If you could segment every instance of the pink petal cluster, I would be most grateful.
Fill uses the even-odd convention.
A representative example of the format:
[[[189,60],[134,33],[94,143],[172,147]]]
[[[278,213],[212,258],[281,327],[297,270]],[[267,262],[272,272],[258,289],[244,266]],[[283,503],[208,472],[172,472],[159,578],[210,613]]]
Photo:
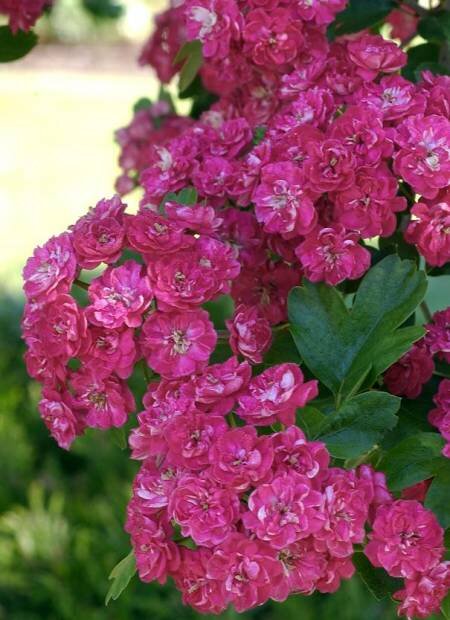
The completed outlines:
[[[424,384],[428,383],[432,376],[434,371],[434,364],[432,356],[427,347],[420,343],[416,344],[393,365],[388,370],[384,376],[384,382],[388,390],[393,394],[411,399],[417,398],[421,393]]]
[[[41,16],[46,8],[52,4],[53,0],[0,0],[0,14],[5,15],[9,18],[9,25],[13,33],[17,33],[20,30],[26,31],[30,30]]]

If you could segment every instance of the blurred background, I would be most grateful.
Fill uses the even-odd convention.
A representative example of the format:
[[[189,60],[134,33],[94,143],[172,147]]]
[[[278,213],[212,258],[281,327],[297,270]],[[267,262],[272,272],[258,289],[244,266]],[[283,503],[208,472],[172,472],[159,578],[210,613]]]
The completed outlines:
[[[165,0],[128,0],[121,5],[115,0],[59,0],[53,11],[38,23],[41,44],[25,60],[0,66],[0,472],[0,620],[129,620],[148,617],[154,620],[189,620],[201,617],[182,606],[178,594],[169,586],[143,585],[135,578],[118,601],[103,606],[111,568],[129,552],[129,541],[123,530],[124,512],[136,466],[109,433],[91,433],[78,440],[69,454],[59,449],[49,437],[37,414],[38,386],[28,380],[23,364],[19,325],[22,303],[21,268],[35,246],[66,228],[100,198],[112,195],[118,152],[113,140],[113,131],[129,122],[133,103],[141,97],[155,98],[159,87],[149,70],[139,68],[136,63],[140,45],[150,33],[152,15],[163,8]],[[283,605],[268,605],[242,617],[270,620],[359,620],[394,619],[394,607],[389,601],[375,602],[357,577],[332,596],[295,597]],[[442,307],[440,291],[448,287],[448,279],[436,278],[429,299],[432,310]],[[230,610],[221,617],[230,620],[239,616]]]

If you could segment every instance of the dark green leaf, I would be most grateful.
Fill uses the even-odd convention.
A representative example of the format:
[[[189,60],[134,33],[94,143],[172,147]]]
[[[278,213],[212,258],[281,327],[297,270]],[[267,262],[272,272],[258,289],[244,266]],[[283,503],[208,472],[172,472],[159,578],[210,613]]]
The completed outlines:
[[[434,74],[445,75],[449,75],[450,73],[449,69],[442,64],[435,62],[425,62],[419,64],[416,68],[414,72],[415,80],[418,81],[421,79],[423,71],[429,71]]]
[[[164,197],[160,205],[161,209],[168,202],[175,202],[175,203],[188,206],[196,204],[198,200],[198,195],[196,189],[192,187],[188,187],[183,189],[178,193],[172,192],[167,193]]]
[[[105,19],[117,19],[123,15],[124,11],[124,7],[119,3],[114,0],[83,0],[83,5],[85,9],[95,17]]]
[[[326,420],[326,416],[318,409],[313,406],[309,405],[297,410],[296,419],[296,423],[305,433],[308,439],[313,439],[317,437]]]
[[[127,449],[128,445],[126,432],[124,426],[119,428],[114,428],[110,430],[112,437],[114,443],[122,450]]]
[[[121,594],[128,585],[131,579],[134,575],[136,571],[135,557],[133,551],[129,551],[131,552],[114,567],[110,574],[109,579],[113,581],[106,596],[105,605],[108,605],[111,599],[117,600]]]
[[[370,391],[358,395],[345,402],[339,409],[328,416],[320,429],[319,438],[326,443],[328,449],[333,456],[339,458],[353,458],[365,453],[375,445],[380,442],[384,434],[395,426],[397,419],[396,414],[400,406],[401,399],[386,392]]]
[[[186,43],[181,47],[174,60],[174,64],[178,64],[184,61],[183,65],[180,72],[179,85],[179,90],[181,94],[193,83],[203,62],[202,49],[201,41],[195,40]]]
[[[150,108],[152,106],[152,102],[148,97],[143,97],[136,101],[133,107],[134,114],[141,110]]]
[[[264,357],[264,366],[266,367],[285,362],[289,362],[301,364],[301,359],[290,332],[286,329],[274,334],[272,344],[269,350]]]
[[[445,598],[443,602],[442,601],[441,610],[442,614],[446,620],[450,620],[450,592]]]
[[[364,29],[372,27],[380,23],[392,10],[396,5],[395,0],[350,0],[345,10],[338,14],[335,20],[328,29],[328,37],[331,39],[346,34],[357,32]]]
[[[402,588],[402,581],[391,577],[382,569],[374,567],[362,552],[358,552],[354,554],[352,559],[357,572],[369,590],[377,600],[381,600],[392,594]]]
[[[450,460],[443,458],[443,461],[441,465],[437,470],[435,476],[426,496],[425,506],[434,512],[444,529],[450,526]]]
[[[439,467],[442,462],[442,458],[440,455],[444,442],[441,436],[436,433],[421,433],[414,436],[406,438],[386,453],[379,465],[379,469],[385,472],[388,482],[389,488],[394,491],[398,491],[434,476]]]
[[[418,33],[426,40],[435,43],[440,44],[450,39],[450,14],[446,11],[439,11],[423,17],[419,22],[418,27]]]
[[[425,43],[408,49],[408,61],[406,66],[402,70],[402,75],[406,78],[412,81],[416,81],[415,72],[420,64],[432,62],[438,62],[440,49],[439,45],[431,43]]]
[[[337,290],[322,283],[316,284],[305,282],[304,286],[295,288],[290,293],[288,305],[292,333],[301,357],[312,373],[336,395],[346,397],[352,393],[365,381],[367,386],[372,385],[376,378],[410,348],[411,344],[423,335],[423,328],[416,326],[399,328],[414,311],[425,295],[427,284],[425,274],[418,272],[413,262],[400,260],[397,256],[388,256],[372,268],[363,279],[350,310],[346,306],[343,298]]]
[[[0,26],[0,63],[13,61],[22,58],[32,50],[38,42],[38,38],[35,33],[31,31],[27,32],[20,31],[15,34],[13,34],[8,26]]]
[[[253,142],[255,146],[261,143],[263,140],[265,136],[267,131],[267,127],[263,126],[257,126],[254,131]]]

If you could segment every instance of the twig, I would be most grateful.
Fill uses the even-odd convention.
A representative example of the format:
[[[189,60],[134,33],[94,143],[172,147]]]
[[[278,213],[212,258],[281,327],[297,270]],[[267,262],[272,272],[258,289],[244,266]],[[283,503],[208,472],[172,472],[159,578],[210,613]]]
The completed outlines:
[[[423,313],[427,323],[433,322],[432,321],[432,314],[429,308],[427,303],[424,301],[422,301],[420,305],[420,307]]]
[[[85,290],[88,290],[89,288],[89,284],[82,281],[78,279],[74,279],[74,284],[81,288]]]

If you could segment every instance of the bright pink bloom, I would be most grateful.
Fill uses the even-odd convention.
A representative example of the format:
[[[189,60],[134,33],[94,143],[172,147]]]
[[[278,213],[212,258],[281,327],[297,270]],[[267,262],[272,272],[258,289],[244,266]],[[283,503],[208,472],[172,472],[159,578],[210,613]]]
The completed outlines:
[[[129,216],[126,221],[127,238],[131,247],[144,255],[148,260],[152,260],[154,256],[159,257],[177,252],[188,247],[194,243],[194,239],[184,233],[184,227],[177,222],[169,220],[149,209],[145,209],[140,211],[137,215]]]
[[[190,230],[197,233],[210,234],[214,234],[221,226],[223,221],[222,217],[218,217],[214,208],[210,206],[206,206],[198,204],[192,206],[184,205],[173,202],[165,202],[164,209],[169,220],[179,226]]]
[[[278,421],[289,425],[295,423],[295,413],[297,408],[305,406],[308,401],[315,398],[318,394],[318,383],[315,379],[304,383],[303,373],[295,363],[285,363],[272,366],[251,380],[246,392],[238,398],[239,406],[237,411],[238,415],[248,423],[256,425],[271,425]]]
[[[322,593],[332,593],[338,590],[341,584],[341,579],[349,579],[355,574],[355,568],[350,558],[340,558],[329,556],[324,575],[322,577],[317,583],[317,590]]]
[[[425,96],[418,92],[414,84],[398,75],[390,75],[382,78],[379,83],[372,82],[364,84],[357,97],[361,101],[361,105],[376,109],[381,113],[384,120],[395,120],[403,118],[409,115],[422,113],[425,111],[426,101]]]
[[[238,533],[231,535],[220,545],[214,551],[212,556],[207,565],[207,577],[221,582],[221,596],[220,602],[227,603],[231,602],[239,613],[256,606],[263,604],[271,596],[273,585],[282,569],[282,565],[276,558],[275,552],[268,545],[256,540],[251,540],[242,534]]]
[[[226,607],[228,602],[227,597],[223,597],[222,590],[223,577],[215,579],[209,578],[207,574],[208,563],[213,553],[208,548],[201,547],[194,550],[183,548],[181,550],[181,560],[179,569],[172,576],[178,589],[181,591],[183,603],[191,607],[200,613],[220,614]]]
[[[439,196],[431,205],[423,202],[416,203],[410,211],[413,216],[405,232],[405,239],[410,243],[415,244],[418,250],[425,258],[430,265],[437,266],[441,266],[450,261],[450,203],[445,199],[439,202]]]
[[[380,72],[387,73],[396,72],[407,63],[407,58],[406,53],[393,42],[385,39],[379,35],[363,34],[348,43],[347,49],[350,60],[355,64],[357,73],[366,81],[371,81],[375,79]]]
[[[245,427],[232,429],[218,437],[212,446],[209,453],[210,466],[209,475],[219,483],[240,493],[257,484],[268,474],[273,462],[273,451],[270,438],[266,436],[258,437],[255,427]]]
[[[149,280],[142,265],[132,260],[129,260],[119,267],[108,267],[101,276],[93,280],[89,286],[88,294],[91,305],[86,308],[86,315],[90,323],[110,329],[116,329],[125,325],[129,327],[137,327],[141,325],[142,316],[149,306],[152,300],[152,293]]]
[[[184,7],[186,22],[186,28],[188,40],[199,40],[203,43],[202,50],[205,58],[221,59],[226,57],[233,41],[239,41],[242,18],[235,0],[186,0]]]
[[[168,425],[166,429],[166,438],[169,449],[169,458],[172,463],[193,471],[199,471],[205,468],[208,464],[211,449],[228,430],[228,426],[223,417],[193,412],[186,415],[175,417]]]
[[[0,14],[6,14],[9,18],[9,25],[13,33],[17,33],[18,30],[28,31],[32,28],[43,13],[45,8],[51,4],[53,0],[0,0]]]
[[[223,157],[211,156],[206,156],[198,167],[193,171],[192,178],[194,185],[200,194],[217,200],[218,204],[222,204],[234,178],[235,168],[234,164]]]
[[[444,379],[440,382],[438,391],[433,400],[436,406],[436,408],[430,411],[428,415],[429,422],[439,430],[446,442],[446,444],[443,449],[442,454],[448,458],[450,458],[450,380]]]
[[[237,494],[230,489],[221,488],[210,481],[197,476],[187,474],[181,478],[169,501],[168,513],[181,527],[182,536],[191,536],[196,544],[208,547],[213,547],[224,541],[235,529],[235,525],[239,517],[240,509],[240,503]]]
[[[153,147],[152,160],[149,166],[143,170],[140,176],[140,183],[146,192],[143,201],[143,205],[153,205],[157,206],[168,192],[176,192],[180,190],[187,184],[187,180],[192,171],[193,160],[197,152],[195,141],[187,137],[175,138],[166,145],[156,145]]]
[[[372,466],[364,464],[358,467],[357,472],[359,479],[367,481],[371,484],[372,490],[372,497],[369,508],[369,523],[373,523],[379,506],[392,503],[393,497],[389,491],[387,485],[385,473],[374,470]],[[406,499],[414,499],[412,498],[405,498]]]
[[[225,157],[230,159],[236,157],[247,147],[251,144],[253,134],[249,124],[245,118],[237,118],[223,121],[218,128],[209,128],[204,136],[207,143],[209,153],[214,156]]]
[[[292,12],[283,8],[277,8],[269,12],[259,9],[251,11],[247,14],[243,32],[244,46],[244,53],[251,57],[255,64],[276,69],[294,61],[299,51],[303,47],[304,39],[302,32],[302,22],[294,19]]]
[[[230,333],[230,346],[234,354],[240,354],[255,364],[262,362],[264,354],[270,347],[272,340],[272,330],[270,324],[257,308],[249,306],[247,307],[241,304],[236,309],[232,319],[226,321],[226,325]]]
[[[84,429],[83,421],[73,412],[65,401],[63,394],[51,389],[44,389],[42,398],[38,406],[41,417],[53,437],[60,447],[66,450],[70,450],[70,447],[77,435],[81,435]]]
[[[393,595],[395,599],[402,601],[398,611],[399,615],[404,615],[408,618],[416,617],[419,618],[426,618],[435,613],[439,614],[441,605],[450,590],[450,562],[442,562],[424,574],[420,574],[410,579],[405,580],[405,588],[397,592]]]
[[[68,293],[77,274],[77,265],[70,234],[64,233],[57,237],[53,237],[42,246],[35,249],[32,257],[29,258],[23,270],[25,296],[30,300],[45,297],[47,300],[59,293]]]
[[[255,204],[255,212],[257,220],[264,225],[264,230],[270,233],[279,233],[287,237],[308,233],[313,229],[317,221],[317,214],[311,199],[303,190],[304,182],[301,169],[289,162],[266,165],[262,170],[261,177],[261,183],[256,189],[253,196],[253,200]]]
[[[443,531],[433,513],[423,507],[419,502],[411,500],[398,500],[389,505],[381,506],[377,512],[369,542],[365,548],[365,553],[374,566],[383,567],[391,576],[398,577],[413,578],[417,572],[422,573],[429,570],[438,564],[443,554]]]
[[[330,24],[335,18],[336,14],[344,10],[348,0],[299,0],[296,10],[300,17],[306,21],[313,21],[320,26]]]
[[[251,367],[247,361],[240,363],[236,357],[232,357],[222,363],[213,365],[206,368],[203,374],[199,375],[194,378],[194,390],[196,403],[203,409],[215,415],[226,414],[233,409],[238,394],[247,386],[251,376]]]
[[[134,330],[130,328],[126,328],[122,330],[113,330],[95,326],[88,328],[86,342],[80,354],[84,366],[93,368],[98,375],[109,376],[113,371],[122,379],[127,379],[132,373],[138,356],[134,334]]]
[[[112,375],[107,378],[96,376],[95,371],[86,368],[73,373],[70,378],[70,385],[73,392],[72,405],[76,412],[80,412],[85,418],[86,426],[103,429],[122,426],[127,420],[128,414],[135,410],[135,402],[132,394],[126,383]]]
[[[166,378],[178,378],[200,372],[206,367],[209,357],[214,349],[217,341],[217,335],[206,311],[202,310],[197,310],[189,312],[152,312],[143,324],[140,340],[143,354],[147,362],[151,368]]]
[[[156,514],[163,508],[167,507],[169,499],[177,484],[179,479],[182,474],[182,470],[159,460],[147,459],[142,466],[137,475],[133,483],[133,501],[135,506],[139,508],[140,512],[150,515]]]
[[[305,437],[304,433],[296,426],[290,426],[285,430],[275,434],[273,437],[273,444],[275,456],[274,463],[274,467],[277,472],[287,472],[294,471],[311,479],[321,479],[326,472],[328,468],[330,460],[330,456],[326,447],[322,442],[308,442]]]
[[[315,535],[314,546],[319,551],[327,551],[333,556],[340,558],[345,558],[352,555],[354,544],[363,542],[365,535],[365,527],[374,491],[372,481],[359,478],[354,470],[348,471],[334,468],[329,470],[327,478],[323,485],[324,504],[322,509],[325,516],[325,522],[322,529]]]
[[[371,257],[369,251],[358,244],[358,234],[347,232],[342,225],[336,225],[324,228],[318,228],[309,235],[296,249],[296,253],[305,272],[305,276],[312,282],[324,281],[328,284],[334,286],[346,279],[358,279],[366,272],[370,265]]]
[[[320,143],[312,142],[307,146],[309,157],[305,162],[304,167],[304,177],[306,185],[310,190],[318,195],[325,192],[336,191],[343,191],[349,189],[354,183],[355,178],[356,160],[352,152],[345,143],[340,140],[332,139],[328,139]]]
[[[71,228],[73,245],[77,258],[78,264],[85,269],[94,269],[102,263],[110,264],[116,262],[120,257],[123,249],[125,237],[124,222],[124,212],[126,207],[118,195],[110,199],[105,199],[98,202],[95,208],[91,208],[88,213],[79,219]]]
[[[317,533],[323,526],[325,517],[321,510],[323,499],[321,493],[313,489],[311,481],[304,476],[292,472],[277,476],[270,483],[262,484],[250,495],[248,502],[248,511],[241,516],[245,527],[254,532],[259,539],[269,542],[275,549],[282,549],[298,540]]]
[[[388,390],[393,394],[413,399],[418,397],[422,391],[423,385],[431,379],[434,369],[434,365],[432,357],[424,345],[415,345],[394,364],[389,368],[384,377],[384,382]]]
[[[427,324],[426,327],[427,332],[425,336],[425,344],[432,355],[436,355],[441,359],[443,359],[450,364],[450,308],[433,313],[432,322]]]
[[[429,199],[435,198],[441,188],[447,187],[450,176],[450,121],[441,116],[436,115],[424,116],[419,114],[415,116],[408,116],[397,129],[395,139],[401,148],[396,154],[394,160],[394,172],[410,184],[414,191]]]
[[[393,38],[397,38],[402,41],[409,41],[412,36],[416,33],[419,17],[415,12],[414,8],[410,7],[404,3],[401,4],[401,9],[396,9],[390,12],[386,20],[391,27],[391,31],[390,36]]]
[[[283,572],[278,579],[274,580],[274,586],[271,594],[271,598],[276,601],[282,602],[287,599],[290,594],[309,594],[313,592],[316,586],[317,581],[324,575],[327,563],[326,556],[317,552],[313,547],[312,543],[313,537],[298,541],[281,550],[278,555],[278,559],[282,564],[283,568]]]

